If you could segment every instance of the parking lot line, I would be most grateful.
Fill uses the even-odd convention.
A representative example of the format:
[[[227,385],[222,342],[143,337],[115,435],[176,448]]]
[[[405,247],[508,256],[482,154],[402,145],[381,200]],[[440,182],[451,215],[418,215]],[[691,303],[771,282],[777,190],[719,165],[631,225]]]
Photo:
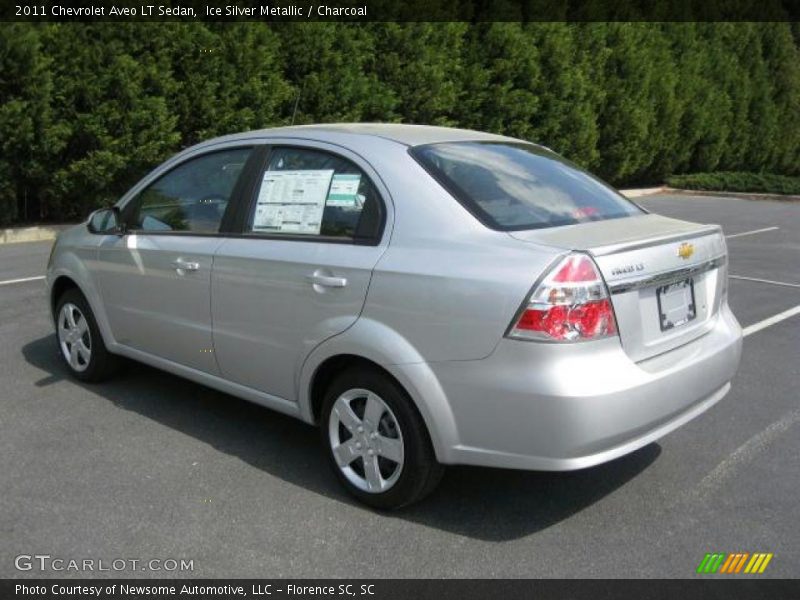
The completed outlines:
[[[8,285],[27,282],[40,280],[45,279],[45,276],[34,276],[36,277],[31,277],[15,279],[0,281],[0,286]]]
[[[750,281],[759,283],[763,283],[780,286],[796,288],[800,288],[800,284],[790,283],[764,279],[741,276],[731,274],[728,278],[739,280]]]
[[[768,227],[755,230],[747,231],[729,235],[724,236],[728,239],[745,236],[771,231],[777,230],[780,228],[776,226],[771,226],[773,227]]]
[[[794,410],[771,424],[749,439],[735,450],[704,477],[694,492],[694,495],[703,496],[708,496],[719,488],[723,481],[727,479],[737,471],[739,467],[751,462],[763,451],[778,438],[789,430],[800,421],[800,410]]]
[[[743,329],[743,336],[748,336],[772,325],[776,324],[793,316],[800,314],[800,304],[794,307],[763,320],[748,326]]]

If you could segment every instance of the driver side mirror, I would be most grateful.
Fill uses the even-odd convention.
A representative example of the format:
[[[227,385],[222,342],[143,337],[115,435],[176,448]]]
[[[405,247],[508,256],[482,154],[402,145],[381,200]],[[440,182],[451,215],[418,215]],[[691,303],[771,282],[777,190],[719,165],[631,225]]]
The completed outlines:
[[[115,235],[124,235],[124,227],[122,223],[119,207],[113,206],[114,207],[98,209],[89,216],[87,223],[87,227],[90,233],[96,234]]]

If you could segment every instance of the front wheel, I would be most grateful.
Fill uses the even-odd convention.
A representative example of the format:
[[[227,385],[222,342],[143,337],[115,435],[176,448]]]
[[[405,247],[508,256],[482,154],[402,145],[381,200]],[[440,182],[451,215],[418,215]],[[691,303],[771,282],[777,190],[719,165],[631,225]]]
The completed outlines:
[[[106,379],[114,373],[118,366],[118,358],[107,351],[89,304],[78,289],[69,289],[58,299],[56,307],[56,333],[60,353],[72,375],[81,381],[96,382]]]
[[[336,378],[327,390],[324,401],[321,424],[322,438],[335,473],[346,489],[360,501],[377,508],[396,509],[418,501],[433,490],[443,474],[443,466],[437,462],[425,425],[405,392],[393,380],[374,369],[351,369]]]

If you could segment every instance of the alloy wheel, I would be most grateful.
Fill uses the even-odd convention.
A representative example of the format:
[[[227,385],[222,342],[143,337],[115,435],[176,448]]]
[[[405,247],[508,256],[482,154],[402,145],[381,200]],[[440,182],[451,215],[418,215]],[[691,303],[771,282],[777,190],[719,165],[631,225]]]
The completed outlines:
[[[66,361],[74,371],[83,372],[88,368],[91,358],[92,341],[87,320],[79,308],[71,302],[67,302],[61,308],[58,319],[58,333],[59,345]]]
[[[342,393],[333,404],[329,419],[329,440],[337,466],[348,481],[361,490],[370,493],[382,493],[393,487],[401,475],[405,456],[403,439],[398,420],[386,402],[378,395],[366,389],[355,388]]]

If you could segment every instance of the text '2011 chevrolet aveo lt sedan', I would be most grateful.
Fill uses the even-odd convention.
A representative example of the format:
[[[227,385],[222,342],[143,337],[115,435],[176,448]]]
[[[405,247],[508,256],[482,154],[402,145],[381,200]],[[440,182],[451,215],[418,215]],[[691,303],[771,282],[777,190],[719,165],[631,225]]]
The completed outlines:
[[[438,127],[363,124],[289,127],[230,135],[189,148],[150,173],[112,208],[94,212],[86,223],[60,234],[46,273],[59,348],[70,371],[80,380],[97,381],[111,374],[120,356],[140,361],[318,425],[330,462],[343,485],[361,501],[392,509],[418,500],[435,487],[447,463],[541,470],[574,470],[601,463],[640,448],[702,413],[726,394],[739,363],[742,332],[727,304],[727,250],[719,227],[699,225],[647,213],[586,172],[544,147],[498,135]]]

